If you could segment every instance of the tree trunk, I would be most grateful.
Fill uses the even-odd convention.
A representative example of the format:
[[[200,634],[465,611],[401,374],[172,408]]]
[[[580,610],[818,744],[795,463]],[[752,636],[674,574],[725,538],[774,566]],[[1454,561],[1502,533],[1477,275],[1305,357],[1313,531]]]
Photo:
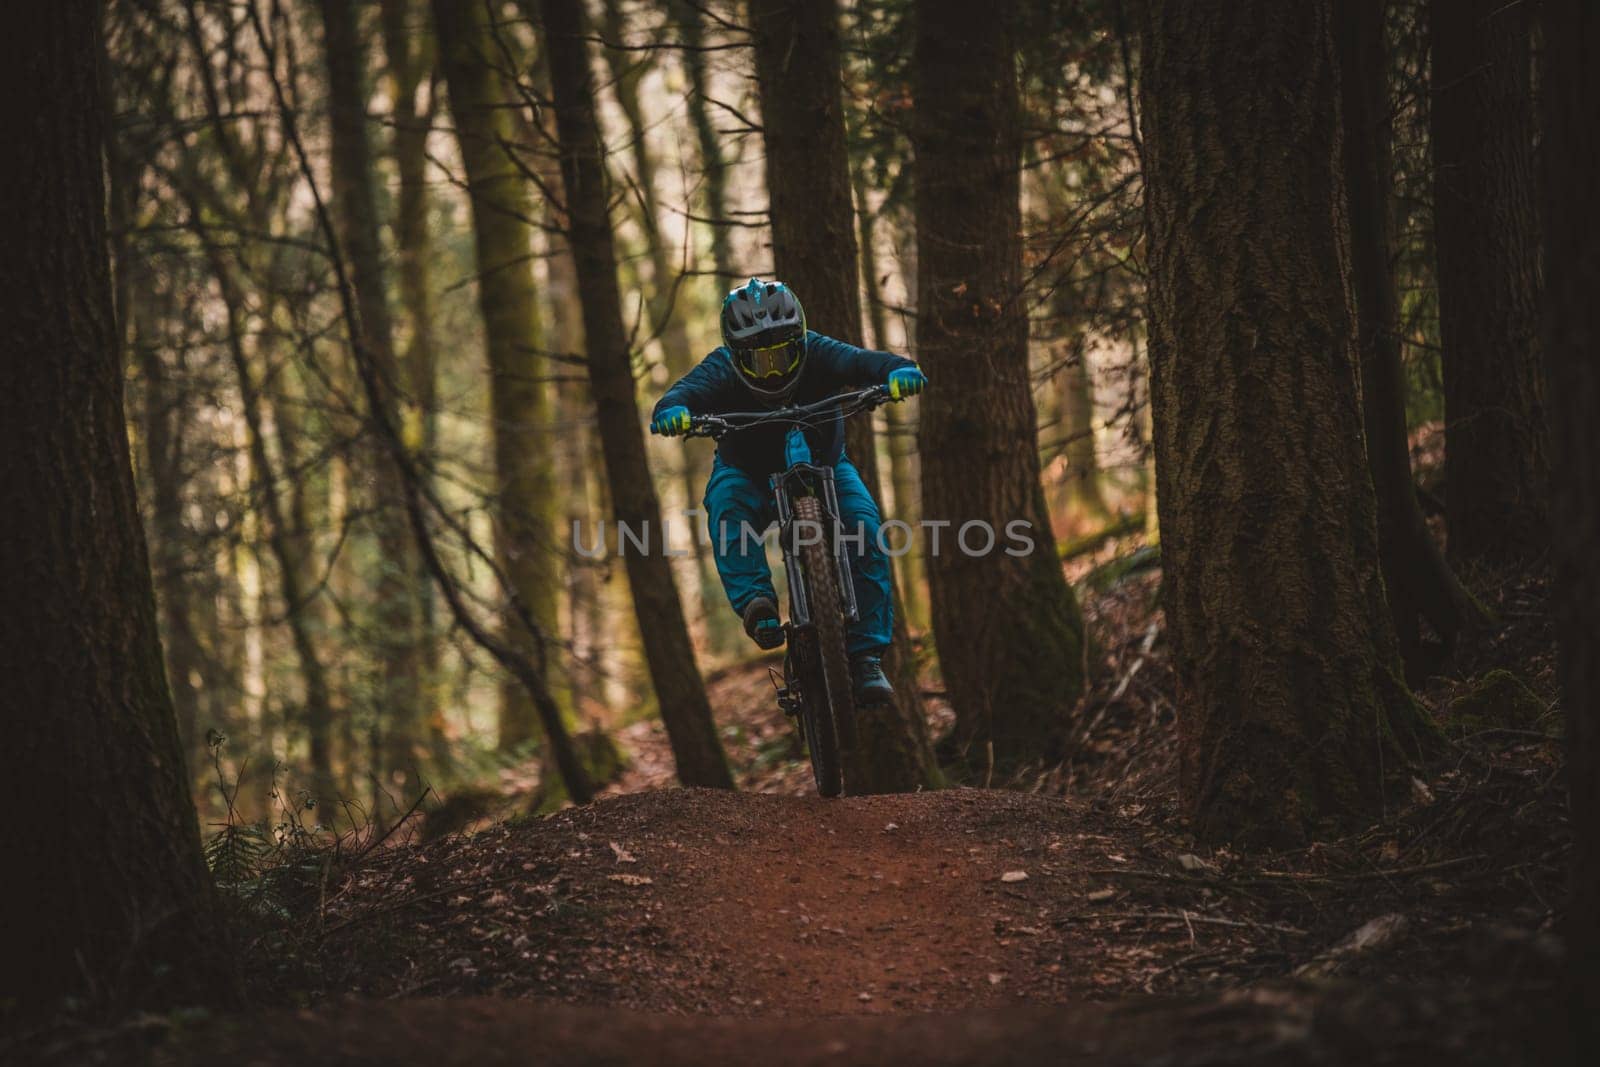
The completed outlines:
[[[497,482],[497,542],[511,585],[545,635],[554,634],[559,626],[559,587],[554,519],[556,503],[548,391],[538,353],[541,347],[532,261],[532,202],[529,183],[511,157],[508,94],[500,70],[505,62],[493,39],[486,3],[433,0],[434,17],[450,104],[470,195],[479,275],[479,303],[484,321],[490,374],[494,464]],[[534,705],[522,687],[503,686],[499,741],[502,749],[514,748],[532,739],[537,725]],[[555,673],[545,654],[546,641],[524,633],[516,620],[507,621],[507,638],[546,673]],[[564,724],[544,725],[564,735]]]
[[[411,0],[382,0],[381,16],[390,91],[394,102],[392,150],[398,175],[398,194],[394,227],[400,303],[409,318],[409,336],[401,359],[402,377],[410,397],[402,422],[408,447],[424,459],[418,470],[427,476],[436,448],[438,366],[434,332],[434,300],[430,271],[433,249],[428,220],[430,201],[427,184],[427,140],[435,104],[430,97],[428,114],[419,112],[416,93],[434,66],[429,33],[407,25],[418,12]],[[418,703],[426,724],[434,768],[446,768],[452,759],[445,723],[437,613],[431,578],[419,558],[413,579],[418,611]]]
[[[7,767],[3,799],[12,818],[7,859],[21,875],[12,879],[0,950],[6,961],[0,997],[27,1010],[52,1010],[61,996],[104,998],[110,1008],[229,996],[223,950],[159,641],[151,572],[136,501],[124,415],[118,333],[114,322],[102,169],[106,111],[99,84],[101,5],[83,0],[12,12],[4,51],[9,161],[0,180],[6,249],[0,307],[9,353],[0,366],[0,583],[0,671],[6,679]]]
[[[1502,567],[1541,553],[1547,544],[1546,499],[1549,472],[1538,334],[1538,221],[1535,201],[1533,105],[1531,87],[1531,3],[1496,0],[1430,0],[1432,65],[1431,129],[1434,171],[1434,221],[1446,420],[1446,513],[1451,557]]]
[[[1104,520],[1110,513],[1101,489],[1095,431],[1095,394],[1087,347],[1080,335],[1061,345],[1064,364],[1057,374],[1057,385],[1061,410],[1061,427],[1066,440],[1064,451],[1066,459],[1065,485],[1067,506],[1078,516]],[[1068,291],[1064,283],[1057,286],[1058,297],[1063,297]]]
[[[695,136],[703,179],[703,200],[706,223],[710,231],[713,276],[718,298],[740,280],[733,266],[727,214],[727,168],[708,104],[710,87],[705,55],[703,15],[699,4],[693,0],[670,0],[672,16],[678,26],[688,87],[685,103]]]
[[[639,85],[648,63],[641,53],[616,47],[624,40],[623,6],[613,0],[602,5],[602,31],[611,46],[603,50],[612,78],[612,89],[627,123],[638,194],[627,198],[638,205],[638,221],[645,237],[651,275],[647,306],[651,327],[660,339],[669,376],[675,379],[688,372],[695,362],[680,301],[682,275],[674,269],[661,232],[655,161],[647,138],[647,125],[639,95]],[[725,599],[708,544],[696,535],[689,542],[694,561],[699,598],[705,617],[707,637],[715,649],[737,649],[744,638],[736,616],[725,608]],[[686,510],[698,510],[711,467],[709,449],[680,448],[676,450]]]
[[[1555,574],[1550,604],[1561,646],[1559,670],[1567,728],[1569,800],[1574,848],[1566,931],[1571,1015],[1579,1049],[1572,1062],[1591,1062],[1600,1050],[1600,977],[1591,963],[1600,953],[1600,688],[1600,570],[1594,551],[1600,540],[1600,318],[1595,297],[1600,291],[1600,253],[1595,242],[1600,165],[1594,138],[1594,118],[1600,111],[1600,11],[1584,0],[1545,0],[1544,71],[1541,88],[1546,234],[1544,273],[1547,285],[1543,348],[1550,392],[1554,479],[1552,504]]]
[[[268,452],[262,399],[243,344],[246,333],[241,297],[225,253],[202,232],[201,236],[221,292],[225,313],[226,345],[240,397],[253,476],[255,501],[266,527],[268,546],[278,573],[283,610],[304,689],[304,712],[311,768],[310,795],[321,805],[316,818],[331,825],[335,818],[339,792],[333,773],[332,746],[333,712],[326,671],[311,631],[307,591],[311,569],[307,556],[309,541],[304,523],[291,520],[280,495],[277,474]]]
[[[1027,324],[1021,269],[1020,169],[1022,139],[1009,21],[1012,4],[980,8],[953,0],[930,0],[915,7],[913,144],[918,271],[918,349],[932,381],[919,410],[923,522],[948,522],[936,548],[930,540],[927,563],[933,622],[944,678],[957,719],[954,739],[975,766],[1005,769],[1055,757],[1086,681],[1083,620],[1056,557],[1040,476],[1036,415],[1029,379]],[[993,552],[968,555],[953,541],[963,526],[986,523],[996,536]],[[1032,551],[1008,555],[1008,524],[1027,522]],[[985,538],[980,532],[967,542],[981,550]]]
[[[183,440],[188,404],[180,386],[172,382],[156,336],[148,321],[147,293],[138,295],[139,304],[129,309],[134,324],[131,347],[146,385],[144,425],[151,488],[152,562],[167,656],[167,666],[190,782],[202,771],[205,750],[199,701],[205,660],[191,616],[191,601],[186,575],[187,530],[183,518]]]
[[[618,523],[651,531],[656,543],[664,533],[659,506],[647,464],[617,280],[602,146],[596,120],[581,0],[545,0],[542,4],[569,221],[569,236],[578,278],[590,381],[606,469]],[[651,551],[623,551],[646,657],[681,783],[731,789],[732,781],[717,735],[691,644],[668,557],[655,542]]]
[[[1431,728],[1405,688],[1379,570],[1375,504],[1362,441],[1353,316],[1346,289],[1337,77],[1329,0],[1284,4],[1271,0],[1152,1],[1143,26],[1141,107],[1145,148],[1151,299],[1150,365],[1167,616],[1179,686],[1180,799],[1202,839],[1261,844],[1304,840],[1331,818],[1376,811],[1386,770],[1425,747]]]
[[[919,494],[916,467],[914,409],[903,405],[891,405],[884,408],[886,436],[883,443],[888,456],[895,517],[913,529],[917,527]],[[879,279],[879,263],[876,252],[876,213],[867,205],[865,184],[859,169],[852,172],[863,284],[872,345],[881,350],[888,347],[888,327]],[[896,613],[897,621],[903,616],[907,629],[914,625],[923,630],[928,624],[922,556],[915,543],[899,560]]]
[[[543,204],[545,283],[543,294],[551,326],[547,340],[553,357],[563,364],[555,389],[555,401],[564,423],[556,462],[565,510],[561,530],[596,534],[600,510],[591,506],[590,484],[604,464],[588,418],[594,410],[585,376],[580,378],[579,365],[586,366],[579,284],[564,205],[555,197],[562,184],[559,154],[546,149],[531,159],[548,194]],[[570,645],[569,692],[574,713],[581,712],[586,701],[606,704],[599,661],[601,643],[609,636],[600,622],[598,561],[578,556],[570,543],[566,571],[566,638]],[[535,135],[545,147],[559,144],[553,107],[538,115],[542,129]],[[543,99],[549,99],[549,55],[545,48],[535,72],[536,86]],[[540,18],[536,3],[523,8],[537,26]]]
[[[1396,284],[1391,233],[1391,143],[1384,18],[1387,0],[1336,0],[1337,42],[1340,71],[1344,176],[1348,201],[1351,282],[1357,309],[1356,327],[1368,461],[1376,495],[1380,558],[1392,620],[1409,677],[1419,682],[1439,666],[1439,656],[1423,644],[1421,624],[1425,619],[1449,651],[1464,627],[1479,611],[1448,566],[1426,526],[1416,496],[1410,464]]]
[[[856,238],[841,89],[839,18],[834,0],[750,0],[750,18],[760,98],[776,275],[796,290],[808,310],[809,322],[829,335],[858,346],[863,343]],[[888,705],[857,707],[858,746],[845,775],[852,792],[906,791],[939,784],[937,766],[928,739],[902,608],[896,595],[894,639],[883,663],[898,696]],[[859,418],[846,425],[847,449],[875,499],[881,499],[876,448],[870,420]]]
[[[603,629],[595,623],[599,593],[596,560],[569,557],[566,590],[567,596],[566,639],[570,645],[569,689],[573,711],[581,714],[586,703],[605,704],[599,669],[599,644],[604,638]],[[575,379],[558,383],[556,401],[569,420],[558,457],[565,505],[564,529],[581,529],[585,537],[594,537],[598,518],[590,504],[592,431],[579,414],[594,409],[584,383]],[[555,351],[574,353],[582,350],[581,313],[571,252],[553,239],[547,250],[549,277],[546,292],[554,326],[551,341]]]
[[[690,0],[671,0],[672,17],[678,26],[688,87],[685,104],[694,133],[703,181],[700,187],[704,214],[711,241],[713,307],[717,307],[726,292],[738,281],[729,240],[727,177],[728,170],[708,104],[709,74],[705,60],[703,14]],[[727,652],[740,649],[745,638],[738,617],[726,609],[724,593],[709,553],[696,537],[695,550],[707,635],[714,650]],[[683,449],[690,508],[699,508],[701,492],[711,468],[709,450]]]
[[[628,126],[630,148],[637,189],[629,198],[637,203],[651,268],[651,287],[647,304],[651,326],[660,337],[669,371],[675,377],[687,372],[693,361],[683,315],[674,312],[678,278],[660,231],[655,159],[650,150],[642,104],[639,97],[639,84],[651,61],[650,54],[618,48],[624,39],[623,5],[616,0],[601,4],[602,30],[611,47],[601,50],[612,74],[612,90]]]
[[[1081,307],[1094,283],[1079,272],[1057,265],[1044,302],[1055,335],[1046,355],[1056,372],[1052,380],[1054,409],[1047,426],[1054,424],[1052,436],[1061,440],[1058,453],[1064,460],[1060,499],[1072,524],[1104,523],[1111,513],[1102,491],[1095,430],[1095,394],[1088,334],[1078,321]],[[1074,191],[1063,181],[1042,173],[1035,181],[1040,212],[1045,220],[1068,218],[1078,210],[1072,199]]]
[[[401,380],[394,347],[366,121],[365,56],[353,0],[320,0],[325,32],[332,176],[332,200],[344,254],[348,257],[364,342],[386,388],[394,391]],[[407,793],[418,789],[419,698],[418,615],[412,592],[417,566],[404,516],[402,475],[381,441],[370,446],[376,514],[374,518],[379,570],[375,593],[375,628],[380,658],[380,674],[374,704],[383,739],[382,766],[373,770]],[[384,398],[391,421],[398,407],[392,394]]]

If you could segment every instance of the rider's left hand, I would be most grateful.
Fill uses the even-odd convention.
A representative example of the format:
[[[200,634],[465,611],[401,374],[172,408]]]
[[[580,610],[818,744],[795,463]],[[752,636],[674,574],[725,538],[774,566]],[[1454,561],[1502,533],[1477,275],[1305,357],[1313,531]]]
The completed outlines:
[[[898,401],[922,393],[927,383],[927,378],[920,368],[912,367],[902,367],[891,372],[888,379],[889,395],[892,400]]]

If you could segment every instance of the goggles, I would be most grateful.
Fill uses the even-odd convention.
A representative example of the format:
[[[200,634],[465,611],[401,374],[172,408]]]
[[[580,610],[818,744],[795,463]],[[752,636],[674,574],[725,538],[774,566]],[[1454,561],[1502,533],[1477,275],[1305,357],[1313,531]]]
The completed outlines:
[[[806,346],[803,335],[766,347],[739,349],[736,353],[739,367],[747,376],[758,380],[773,377],[783,377],[793,373],[799,366]]]

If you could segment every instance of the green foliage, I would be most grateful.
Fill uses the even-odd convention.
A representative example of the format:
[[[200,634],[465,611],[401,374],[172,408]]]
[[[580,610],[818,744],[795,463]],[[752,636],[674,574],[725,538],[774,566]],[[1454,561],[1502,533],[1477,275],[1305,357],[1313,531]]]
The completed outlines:
[[[259,877],[278,847],[278,843],[268,827],[257,823],[227,822],[203,844],[206,863],[219,887],[227,891],[233,891]]]
[[[283,922],[291,918],[298,903],[305,901],[325,880],[339,843],[305,826],[304,815],[314,809],[314,801],[303,795],[292,805],[285,799],[275,777],[269,794],[279,802],[278,821],[242,819],[233,804],[240,788],[236,779],[230,788],[223,771],[221,752],[228,739],[213,730],[207,738],[221,791],[228,805],[225,820],[203,843],[203,856],[221,898],[249,922]]]

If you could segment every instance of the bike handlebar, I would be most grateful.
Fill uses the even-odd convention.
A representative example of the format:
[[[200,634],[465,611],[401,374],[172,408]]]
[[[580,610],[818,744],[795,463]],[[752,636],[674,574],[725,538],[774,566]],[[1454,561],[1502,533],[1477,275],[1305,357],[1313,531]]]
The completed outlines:
[[[879,384],[852,392],[828,397],[813,403],[761,412],[731,412],[718,415],[693,416],[686,437],[705,437],[715,439],[729,432],[769,422],[796,423],[837,406],[841,409],[840,418],[846,418],[865,410],[870,410],[891,399],[888,386]]]

